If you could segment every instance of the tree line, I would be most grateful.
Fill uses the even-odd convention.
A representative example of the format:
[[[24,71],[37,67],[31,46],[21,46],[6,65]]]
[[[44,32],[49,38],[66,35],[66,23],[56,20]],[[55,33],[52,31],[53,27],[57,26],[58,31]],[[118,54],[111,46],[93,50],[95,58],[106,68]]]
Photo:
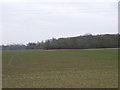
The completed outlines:
[[[3,44],[2,49],[3,50],[16,50],[31,49],[47,49],[45,50],[52,49],[83,49],[98,48],[118,48],[119,46],[119,42],[120,42],[119,38],[120,34],[112,34],[96,35],[89,34],[87,35],[80,36],[74,37],[63,38],[55,39],[55,38],[47,40],[43,42],[43,41],[35,43],[33,42],[31,42],[26,45],[10,45],[4,46]]]
[[[26,46],[24,45],[16,44],[12,44],[10,45],[4,45],[0,46],[0,50],[25,50],[26,48]]]

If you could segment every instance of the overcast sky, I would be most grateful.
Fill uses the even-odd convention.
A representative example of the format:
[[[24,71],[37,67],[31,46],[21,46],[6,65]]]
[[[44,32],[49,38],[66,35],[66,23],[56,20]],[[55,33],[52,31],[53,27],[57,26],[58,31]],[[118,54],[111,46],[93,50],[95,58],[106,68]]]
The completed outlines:
[[[70,37],[82,35],[89,33],[94,34],[114,34],[118,33],[118,0],[2,0],[0,4],[2,4],[2,8],[0,8],[0,27],[2,34],[2,43],[0,40],[0,44],[26,44],[29,42],[35,42],[49,39],[53,38]]]

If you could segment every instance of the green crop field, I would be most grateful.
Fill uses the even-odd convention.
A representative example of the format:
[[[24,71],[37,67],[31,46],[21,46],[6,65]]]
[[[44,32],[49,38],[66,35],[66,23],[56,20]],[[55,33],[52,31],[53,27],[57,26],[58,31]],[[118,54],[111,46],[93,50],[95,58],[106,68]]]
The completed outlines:
[[[31,50],[11,51],[3,51],[2,53],[3,73],[2,80],[2,84],[3,88],[117,88],[118,86],[118,50],[116,49],[95,49],[83,50],[77,49],[75,50]]]

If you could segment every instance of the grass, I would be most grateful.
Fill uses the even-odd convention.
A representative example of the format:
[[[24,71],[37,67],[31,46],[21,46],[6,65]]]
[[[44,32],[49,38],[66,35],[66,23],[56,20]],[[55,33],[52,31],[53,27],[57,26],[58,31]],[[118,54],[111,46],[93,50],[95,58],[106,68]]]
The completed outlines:
[[[2,59],[3,67],[3,88],[117,88],[118,86],[118,50],[116,49],[97,49],[95,50],[33,50],[13,51],[4,51],[2,56],[3,60]]]

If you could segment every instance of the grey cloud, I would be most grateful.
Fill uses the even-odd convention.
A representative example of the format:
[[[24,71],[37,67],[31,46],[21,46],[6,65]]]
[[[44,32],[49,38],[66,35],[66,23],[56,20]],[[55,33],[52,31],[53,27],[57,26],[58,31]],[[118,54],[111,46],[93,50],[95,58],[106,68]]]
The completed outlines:
[[[4,3],[3,5],[3,9],[2,13],[3,17],[3,44],[10,43],[26,43],[30,41],[40,41],[55,37],[55,38],[64,37],[74,36],[89,33],[95,34],[102,33],[117,33],[117,9],[116,7],[117,3],[94,3],[96,2],[89,3],[85,3],[81,2],[83,3],[14,3],[16,4],[10,3],[12,4]]]

